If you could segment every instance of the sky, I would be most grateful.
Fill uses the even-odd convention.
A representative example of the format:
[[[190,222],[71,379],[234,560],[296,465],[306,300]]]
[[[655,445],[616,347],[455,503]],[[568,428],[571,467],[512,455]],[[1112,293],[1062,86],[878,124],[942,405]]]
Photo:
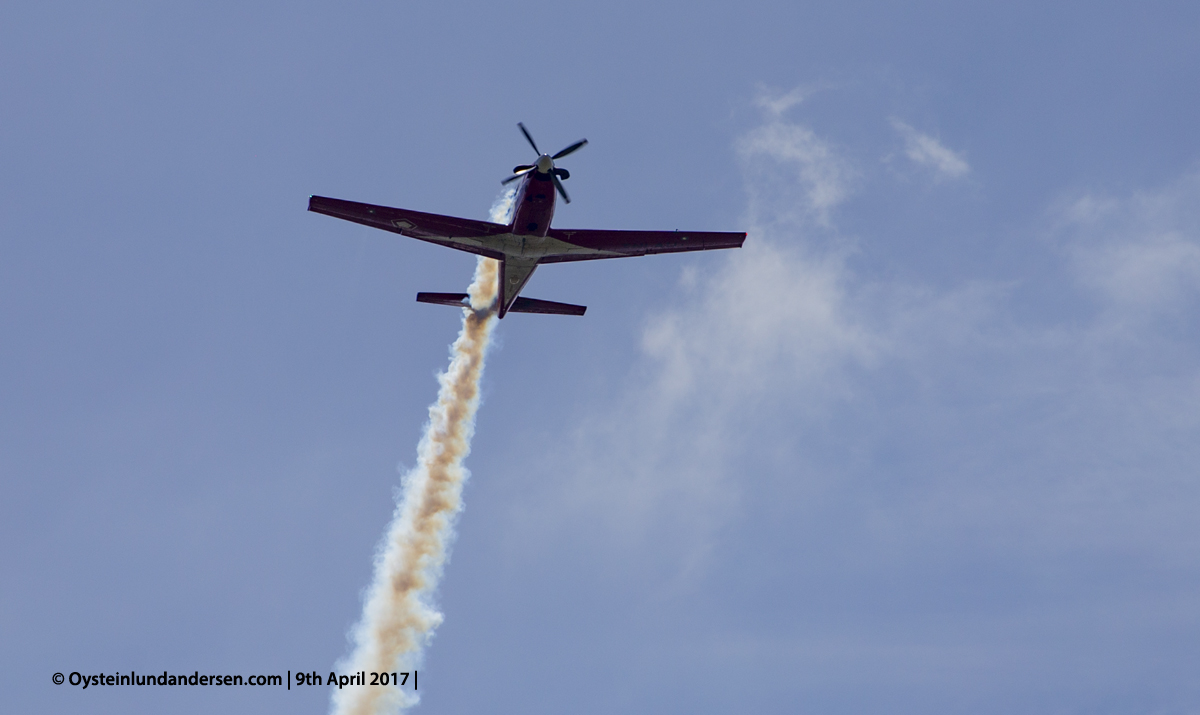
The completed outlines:
[[[461,292],[475,269],[472,256],[304,211],[311,193],[483,220],[513,165],[533,159],[517,121],[549,152],[586,136],[590,144],[564,161],[572,204],[558,206],[555,227],[748,231],[742,250],[543,266],[524,295],[589,306],[585,318],[511,314],[499,324],[487,367],[459,529],[437,599],[445,619],[426,651],[415,713],[1161,713],[1200,712],[1200,214],[1200,6],[1181,2],[846,2],[610,3],[29,3],[6,6],[0,36],[0,528],[0,682],[12,712],[326,713],[329,688],[77,687],[52,683],[54,672],[327,673],[345,654],[402,473],[409,468],[461,318],[453,309],[415,303],[416,291]]]

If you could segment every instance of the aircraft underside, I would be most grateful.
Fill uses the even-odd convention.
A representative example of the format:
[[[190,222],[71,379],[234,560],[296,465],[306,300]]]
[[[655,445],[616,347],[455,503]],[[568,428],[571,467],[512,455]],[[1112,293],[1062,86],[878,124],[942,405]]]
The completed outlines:
[[[517,125],[539,156],[535,164],[516,166],[513,175],[502,182],[521,181],[514,198],[513,218],[508,225],[316,196],[310,197],[308,210],[502,261],[497,309],[500,318],[511,312],[583,315],[586,307],[518,297],[539,264],[741,247],[747,235],[742,232],[637,231],[550,228],[557,194],[570,203],[561,181],[570,177],[568,172],[555,166],[553,162],[587,144],[584,139],[552,155],[542,154],[524,125]],[[417,301],[462,306],[467,294],[451,293],[418,293]]]
[[[582,312],[557,311],[524,309],[515,302],[537,266],[552,263],[741,247],[745,239],[746,233],[736,232],[639,231],[548,228],[547,235],[531,235],[514,232],[514,226],[316,196],[311,196],[308,210],[456,249],[503,261],[498,312],[502,318],[507,312],[555,312],[581,316]],[[569,306],[573,311],[582,307],[557,304]]]

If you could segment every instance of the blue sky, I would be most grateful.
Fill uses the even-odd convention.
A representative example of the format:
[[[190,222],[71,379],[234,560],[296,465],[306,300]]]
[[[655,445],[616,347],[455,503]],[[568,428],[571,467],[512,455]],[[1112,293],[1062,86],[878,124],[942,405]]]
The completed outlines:
[[[1200,526],[1200,324],[1199,9],[1187,3],[882,3],[574,4],[360,3],[349,5],[61,3],[10,6],[0,27],[0,471],[1,665],[10,708],[23,712],[325,712],[328,691],[76,689],[51,683],[54,671],[327,672],[343,654],[403,467],[409,465],[459,318],[453,310],[414,303],[416,291],[461,291],[472,275],[473,257],[305,212],[310,193],[483,219],[510,167],[532,157],[514,124],[524,121],[544,148],[591,141],[566,161],[573,204],[559,207],[556,227],[749,230],[743,250],[543,267],[525,295],[590,306],[585,319],[516,315],[502,321],[487,372],[458,538],[439,597],[446,619],[426,655],[418,712],[1186,713],[1200,709]]]

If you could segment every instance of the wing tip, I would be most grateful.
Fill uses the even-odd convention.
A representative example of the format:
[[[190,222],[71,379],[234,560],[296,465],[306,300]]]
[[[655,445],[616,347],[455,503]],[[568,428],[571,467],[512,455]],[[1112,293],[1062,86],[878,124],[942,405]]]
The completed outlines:
[[[331,198],[317,195],[310,195],[308,200],[307,209],[309,211],[320,213],[328,213],[329,207],[333,205],[336,200]]]
[[[469,307],[469,296],[465,293],[443,293],[419,292],[416,297],[416,301],[430,304],[447,305],[455,307]]]

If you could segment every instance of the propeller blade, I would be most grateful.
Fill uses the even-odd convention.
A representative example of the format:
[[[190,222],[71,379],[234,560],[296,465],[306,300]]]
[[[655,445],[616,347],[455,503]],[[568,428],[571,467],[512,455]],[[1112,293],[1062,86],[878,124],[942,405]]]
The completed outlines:
[[[561,150],[552,156],[552,160],[556,160],[566,156],[581,148],[588,143],[586,139],[583,139]]]
[[[505,185],[523,176],[536,168],[535,166],[529,165],[522,165],[514,168],[514,174],[502,180],[502,185]]]
[[[562,197],[565,203],[570,204],[570,199],[562,184],[557,175],[552,174],[552,179],[555,187]]]
[[[536,165],[531,165],[527,164],[525,165],[519,165],[513,168],[513,173],[523,173],[536,168]]]
[[[536,152],[540,157],[541,153],[529,132],[521,122],[518,122],[518,126],[525,137],[530,144]]]

